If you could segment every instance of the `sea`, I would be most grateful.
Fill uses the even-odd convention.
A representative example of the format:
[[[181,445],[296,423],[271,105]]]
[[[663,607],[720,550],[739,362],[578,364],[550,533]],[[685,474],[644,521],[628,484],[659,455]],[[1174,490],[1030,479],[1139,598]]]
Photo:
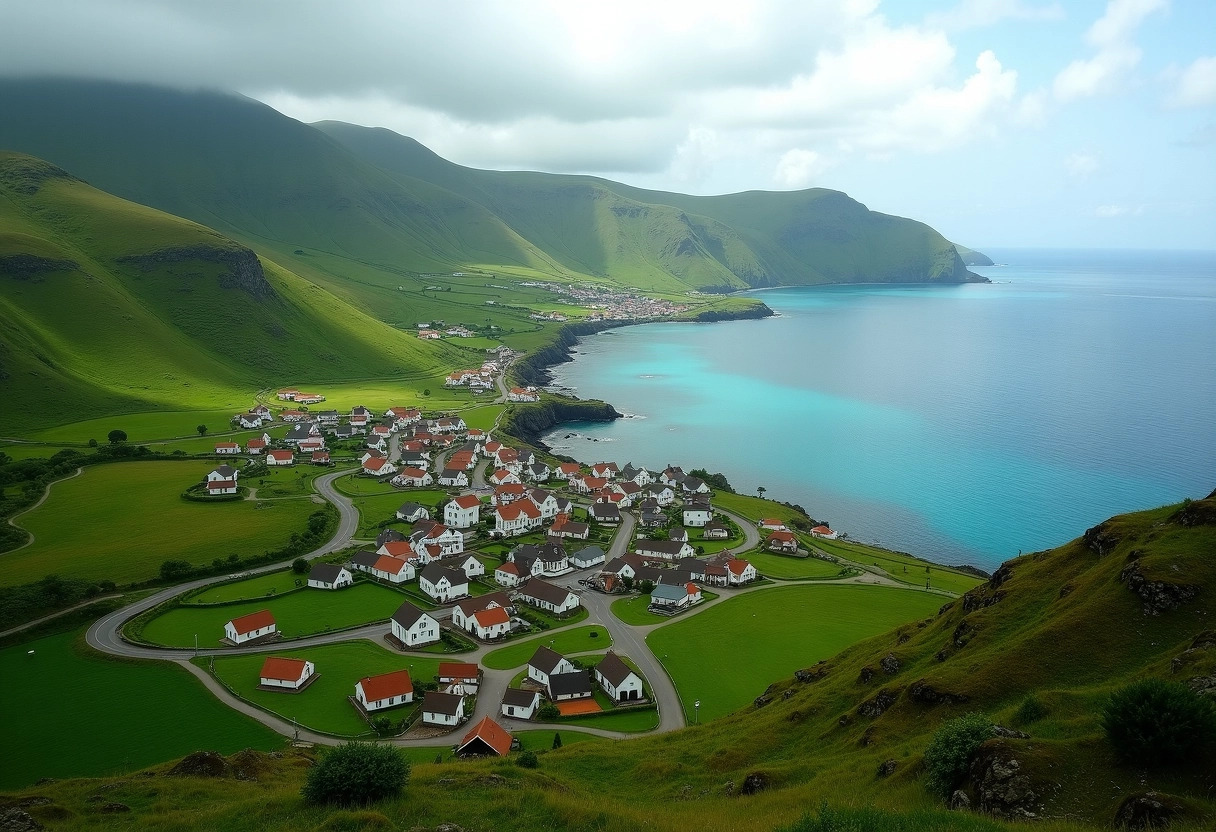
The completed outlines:
[[[946,563],[993,569],[1010,557],[1063,544],[1109,516],[1204,496],[1216,489],[1216,252],[1017,250],[986,251],[998,265],[974,269],[992,284],[934,285],[838,285],[753,292],[778,314],[774,318],[706,324],[656,323],[611,330],[580,340],[571,362],[553,367],[553,388],[609,402],[629,417],[609,423],[566,423],[543,437],[552,450],[588,463],[609,460],[660,469],[669,464],[724,473],[735,490],[799,504],[815,518],[854,538]]]

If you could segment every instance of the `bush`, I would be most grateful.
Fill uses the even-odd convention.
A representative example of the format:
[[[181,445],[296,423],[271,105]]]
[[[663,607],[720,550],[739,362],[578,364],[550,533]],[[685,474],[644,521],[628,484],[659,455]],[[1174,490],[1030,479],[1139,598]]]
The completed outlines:
[[[538,759],[536,753],[530,750],[528,750],[521,753],[516,760],[516,764],[521,767],[533,769],[538,767]]]
[[[397,749],[392,746],[350,742],[336,747],[325,754],[316,766],[310,769],[301,794],[307,802],[336,804],[344,806],[363,805],[400,794],[407,783],[410,771],[409,763]]]
[[[1216,737],[1216,706],[1182,684],[1156,679],[1146,679],[1126,686],[1113,694],[1103,710],[1103,728],[1121,760],[1152,765],[1166,764],[1186,760]]]
[[[547,702],[540,706],[537,712],[539,719],[548,721],[560,718],[560,711],[556,705],[550,702]]]
[[[292,563],[292,569],[295,574],[306,574],[309,570],[309,566],[307,561],[303,558],[297,558]]]
[[[107,437],[109,442],[112,444],[116,444],[126,442],[128,437],[125,431],[118,429],[116,429],[109,432]]]
[[[1023,726],[1039,721],[1048,715],[1049,710],[1034,694],[1030,694],[1022,702],[1013,716],[1012,720],[1015,725]]]
[[[558,749],[562,747],[562,741],[561,737],[560,732],[555,732],[555,733],[552,745],[552,749]]]
[[[994,724],[986,715],[971,713],[945,722],[935,732],[924,757],[928,774],[927,787],[944,798],[954,791],[965,776],[973,754],[982,744],[994,735]]]

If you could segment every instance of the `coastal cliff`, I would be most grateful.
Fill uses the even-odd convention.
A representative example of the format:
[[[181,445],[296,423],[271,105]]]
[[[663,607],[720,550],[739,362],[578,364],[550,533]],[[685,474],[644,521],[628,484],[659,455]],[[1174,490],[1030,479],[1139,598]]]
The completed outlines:
[[[559,397],[549,398],[537,404],[518,405],[507,411],[500,428],[508,434],[528,444],[541,447],[540,436],[562,423],[583,421],[606,422],[621,418],[621,414],[610,404],[594,400],[584,401]]]

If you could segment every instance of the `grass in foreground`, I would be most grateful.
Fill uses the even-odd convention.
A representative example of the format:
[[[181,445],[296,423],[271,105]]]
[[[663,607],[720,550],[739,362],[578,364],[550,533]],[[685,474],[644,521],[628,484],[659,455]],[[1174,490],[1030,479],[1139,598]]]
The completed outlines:
[[[177,606],[147,622],[142,633],[143,639],[153,644],[175,647],[192,647],[197,633],[199,647],[219,647],[224,634],[224,624],[233,618],[267,608],[275,617],[278,628],[285,638],[293,638],[387,620],[406,598],[401,593],[370,582],[362,582],[341,590],[307,589],[277,598],[213,607]]]
[[[866,566],[876,566],[887,571],[894,579],[908,582],[913,586],[924,587],[926,576],[930,578],[932,587],[961,594],[980,584],[983,580],[972,575],[922,560],[913,556],[863,544],[837,540],[815,540],[814,545],[829,554],[859,563]]]
[[[111,580],[119,584],[155,578],[163,561],[181,559],[197,565],[235,554],[246,556],[282,546],[293,532],[304,530],[308,516],[319,507],[307,500],[204,503],[184,501],[179,495],[189,486],[201,480],[212,466],[209,462],[148,461],[88,466],[80,476],[54,483],[45,502],[15,521],[34,535],[34,544],[0,556],[0,584],[11,585],[37,580],[48,574],[92,580]]]
[[[650,600],[649,595],[638,595],[638,596],[622,598],[614,601],[611,606],[612,613],[624,623],[636,626],[644,626],[665,623],[671,621],[670,617],[657,615],[648,611]]]
[[[491,652],[484,657],[481,664],[492,669],[508,669],[525,665],[539,646],[546,646],[562,654],[568,654],[608,648],[612,646],[612,639],[606,629],[599,625],[589,625],[543,635],[518,642]]]
[[[706,721],[723,716],[751,702],[771,681],[792,675],[793,671],[827,658],[858,641],[935,612],[942,605],[940,596],[910,590],[842,585],[805,585],[773,588],[746,594],[651,632],[646,643],[665,666],[676,684],[689,719],[693,718],[693,700],[701,699],[700,720]]]
[[[212,604],[238,601],[267,599],[307,584],[307,574],[300,575],[286,569],[230,583],[210,586],[188,600],[190,604]]]
[[[370,733],[367,724],[346,698],[354,694],[354,685],[364,677],[408,668],[415,683],[433,680],[438,671],[439,659],[397,655],[366,640],[338,644],[244,656],[222,657],[214,659],[214,672],[218,678],[245,699],[288,720],[296,720],[301,726],[341,736],[353,736]],[[260,669],[267,655],[301,658],[314,662],[319,678],[299,694],[258,691]],[[398,719],[406,713],[405,708],[382,712],[391,719]],[[421,698],[416,686],[416,700]],[[206,666],[207,660],[203,659],[198,662]]]
[[[118,660],[102,657],[78,644],[79,632],[55,635],[0,650],[0,713],[5,714],[4,754],[0,754],[0,788],[24,787],[43,777],[89,777],[123,773],[204,748],[231,753],[247,747],[270,750],[283,746],[280,736],[223,705],[186,672],[170,663]]]
[[[799,558],[758,551],[748,553],[745,557],[763,576],[784,579],[808,579],[831,578],[839,575],[844,567],[816,558]]]

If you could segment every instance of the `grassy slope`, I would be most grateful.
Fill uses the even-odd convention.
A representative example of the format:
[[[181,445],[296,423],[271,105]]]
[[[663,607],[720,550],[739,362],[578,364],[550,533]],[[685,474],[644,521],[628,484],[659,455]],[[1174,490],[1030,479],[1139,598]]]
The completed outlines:
[[[206,504],[181,500],[180,493],[203,478],[212,465],[203,461],[184,462],[164,461],[88,466],[81,475],[52,484],[49,497],[40,506],[17,518],[17,524],[34,534],[32,545],[0,555],[0,584],[11,585],[37,580],[48,574],[91,580],[111,580],[121,584],[155,577],[164,560],[184,560],[198,565],[234,554],[248,555],[283,546],[290,535],[303,529],[309,515],[320,507],[309,500],[243,501]]]

